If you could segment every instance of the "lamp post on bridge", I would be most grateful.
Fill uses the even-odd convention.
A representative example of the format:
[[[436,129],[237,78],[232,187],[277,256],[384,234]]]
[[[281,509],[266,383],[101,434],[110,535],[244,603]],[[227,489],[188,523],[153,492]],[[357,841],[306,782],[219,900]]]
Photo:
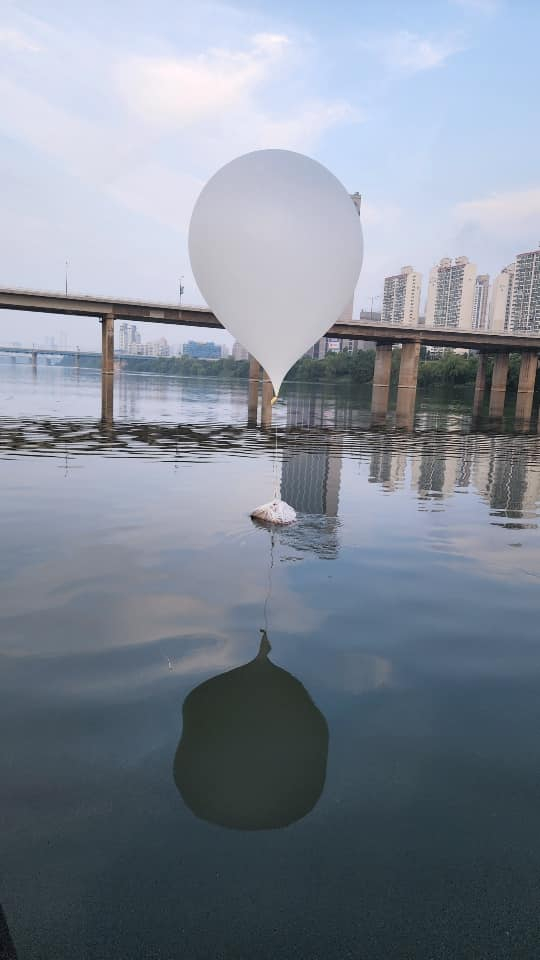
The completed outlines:
[[[373,305],[375,300],[380,299],[380,295],[373,295],[375,296],[371,296],[370,317],[370,323],[373,323]]]
[[[183,276],[179,278],[179,306],[181,306],[182,301],[182,297],[184,293],[184,286],[182,280],[183,282],[184,277]]]
[[[67,298],[68,292],[68,278],[69,260],[65,259],[65,295]]]

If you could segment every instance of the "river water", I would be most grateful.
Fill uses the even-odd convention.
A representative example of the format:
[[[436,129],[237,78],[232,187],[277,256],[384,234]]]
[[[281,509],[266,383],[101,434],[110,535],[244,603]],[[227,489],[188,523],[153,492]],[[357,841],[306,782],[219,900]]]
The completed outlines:
[[[115,381],[115,422],[101,423],[99,374],[5,362],[0,367],[0,728],[2,732],[0,798],[0,898],[20,958],[126,960],[297,960],[442,960],[448,958],[536,958],[540,877],[540,438],[471,428],[469,396],[419,398],[414,432],[370,428],[369,389],[289,387],[276,411],[282,496],[300,512],[296,525],[274,533],[254,525],[248,511],[272,496],[275,436],[246,425],[246,386],[121,374]]]

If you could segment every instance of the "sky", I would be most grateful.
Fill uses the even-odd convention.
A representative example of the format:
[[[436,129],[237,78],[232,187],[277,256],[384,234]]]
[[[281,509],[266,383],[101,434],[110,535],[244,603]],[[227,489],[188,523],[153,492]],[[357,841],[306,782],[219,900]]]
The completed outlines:
[[[384,278],[409,263],[424,274],[423,300],[430,267],[443,256],[468,255],[481,272],[495,274],[521,251],[537,248],[540,238],[540,107],[537,72],[540,3],[535,0],[369,0],[239,0],[223,3],[200,0],[93,0],[92,4],[63,0],[0,1],[0,286],[62,291],[67,259],[69,291],[177,302],[179,277],[184,277],[184,303],[203,303],[192,276],[187,251],[187,234],[192,207],[206,180],[224,163],[251,150],[273,147],[301,150],[328,166],[350,191],[361,192],[365,255],[355,303],[355,316],[382,292]],[[65,330],[68,342],[88,348],[99,346],[98,321],[2,312],[0,342],[33,343]],[[189,329],[144,325],[143,339],[164,335],[174,344],[192,337]]]

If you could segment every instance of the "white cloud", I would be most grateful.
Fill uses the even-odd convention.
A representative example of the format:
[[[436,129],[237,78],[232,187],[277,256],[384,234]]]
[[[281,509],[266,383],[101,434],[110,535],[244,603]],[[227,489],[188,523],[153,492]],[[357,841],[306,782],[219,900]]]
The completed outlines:
[[[285,70],[290,75],[298,66],[298,51],[288,37],[275,33],[258,33],[231,49],[213,48],[193,57],[129,57],[101,70],[100,63],[110,55],[95,50],[95,85],[88,85],[89,75],[83,71],[86,85],[81,90],[91,105],[94,99],[103,106],[99,111],[76,111],[59,96],[63,85],[55,83],[51,90],[37,81],[23,83],[7,72],[0,74],[0,129],[11,139],[23,142],[50,158],[63,170],[126,207],[161,223],[183,230],[202,182],[211,171],[240,153],[268,146],[305,150],[311,150],[328,128],[360,119],[348,102],[317,99],[283,104]],[[62,49],[66,38],[57,35],[54,45]],[[48,56],[55,59],[55,49],[48,49]]]
[[[0,49],[4,49],[15,53],[22,52],[38,52],[41,48],[25,34],[18,29],[6,27],[0,27]]]
[[[159,223],[181,229],[185,228],[198,195],[203,185],[203,181],[165,165],[150,160],[138,166],[128,168],[122,176],[116,178],[110,182],[107,189],[110,196],[132,211],[142,214]]]
[[[296,114],[275,118],[263,113],[252,112],[246,131],[244,113],[237,120],[237,137],[246,140],[245,149],[258,149],[276,147],[287,149],[307,150],[313,147],[321,136],[330,128],[344,122],[358,122],[361,118],[359,112],[345,101],[326,102],[322,101],[313,101],[303,106]]]
[[[540,216],[540,187],[534,187],[529,189],[496,193],[486,198],[462,202],[456,205],[453,212],[456,219],[462,223],[473,223],[486,230],[504,231],[508,232],[516,228],[524,229],[533,223],[538,223]]]
[[[401,30],[392,34],[373,37],[362,44],[365,48],[376,54],[387,67],[413,73],[435,68],[443,65],[448,58],[464,49],[462,41],[458,37],[434,38],[424,37],[405,30]]]
[[[402,210],[397,204],[388,203],[376,204],[368,200],[362,200],[361,216],[362,224],[368,226],[377,227],[381,226],[386,229],[396,227],[402,215]]]
[[[194,57],[185,58],[135,57],[123,62],[117,69],[117,81],[120,95],[130,110],[152,124],[165,125],[175,124],[184,127],[236,106],[254,92],[255,88],[264,80],[282,57],[290,41],[285,35],[259,34],[253,37],[247,51],[235,51],[223,49],[214,49]]]

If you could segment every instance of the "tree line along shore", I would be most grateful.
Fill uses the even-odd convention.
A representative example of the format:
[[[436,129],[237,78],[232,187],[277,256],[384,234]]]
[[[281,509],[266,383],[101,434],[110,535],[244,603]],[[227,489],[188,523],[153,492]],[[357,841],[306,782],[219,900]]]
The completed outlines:
[[[293,366],[285,378],[285,382],[342,383],[370,383],[374,376],[375,350],[362,350],[354,353],[331,353],[319,361],[304,356]],[[171,376],[193,376],[234,379],[247,379],[249,372],[248,360],[234,360],[230,357],[213,360],[203,360],[186,356],[164,357],[126,357],[119,358],[123,369],[132,372],[154,373]],[[428,358],[423,346],[419,365],[418,382],[419,387],[473,384],[476,376],[478,360],[476,355],[467,356],[449,351],[437,358]],[[510,354],[508,389],[517,389],[520,361],[519,354]],[[392,381],[397,382],[400,360],[400,348],[395,348],[392,357]],[[101,367],[101,358],[81,354],[81,359],[85,367]],[[491,380],[493,361],[489,359],[487,365],[487,383]],[[73,357],[65,356],[62,361],[63,365],[73,366]]]

